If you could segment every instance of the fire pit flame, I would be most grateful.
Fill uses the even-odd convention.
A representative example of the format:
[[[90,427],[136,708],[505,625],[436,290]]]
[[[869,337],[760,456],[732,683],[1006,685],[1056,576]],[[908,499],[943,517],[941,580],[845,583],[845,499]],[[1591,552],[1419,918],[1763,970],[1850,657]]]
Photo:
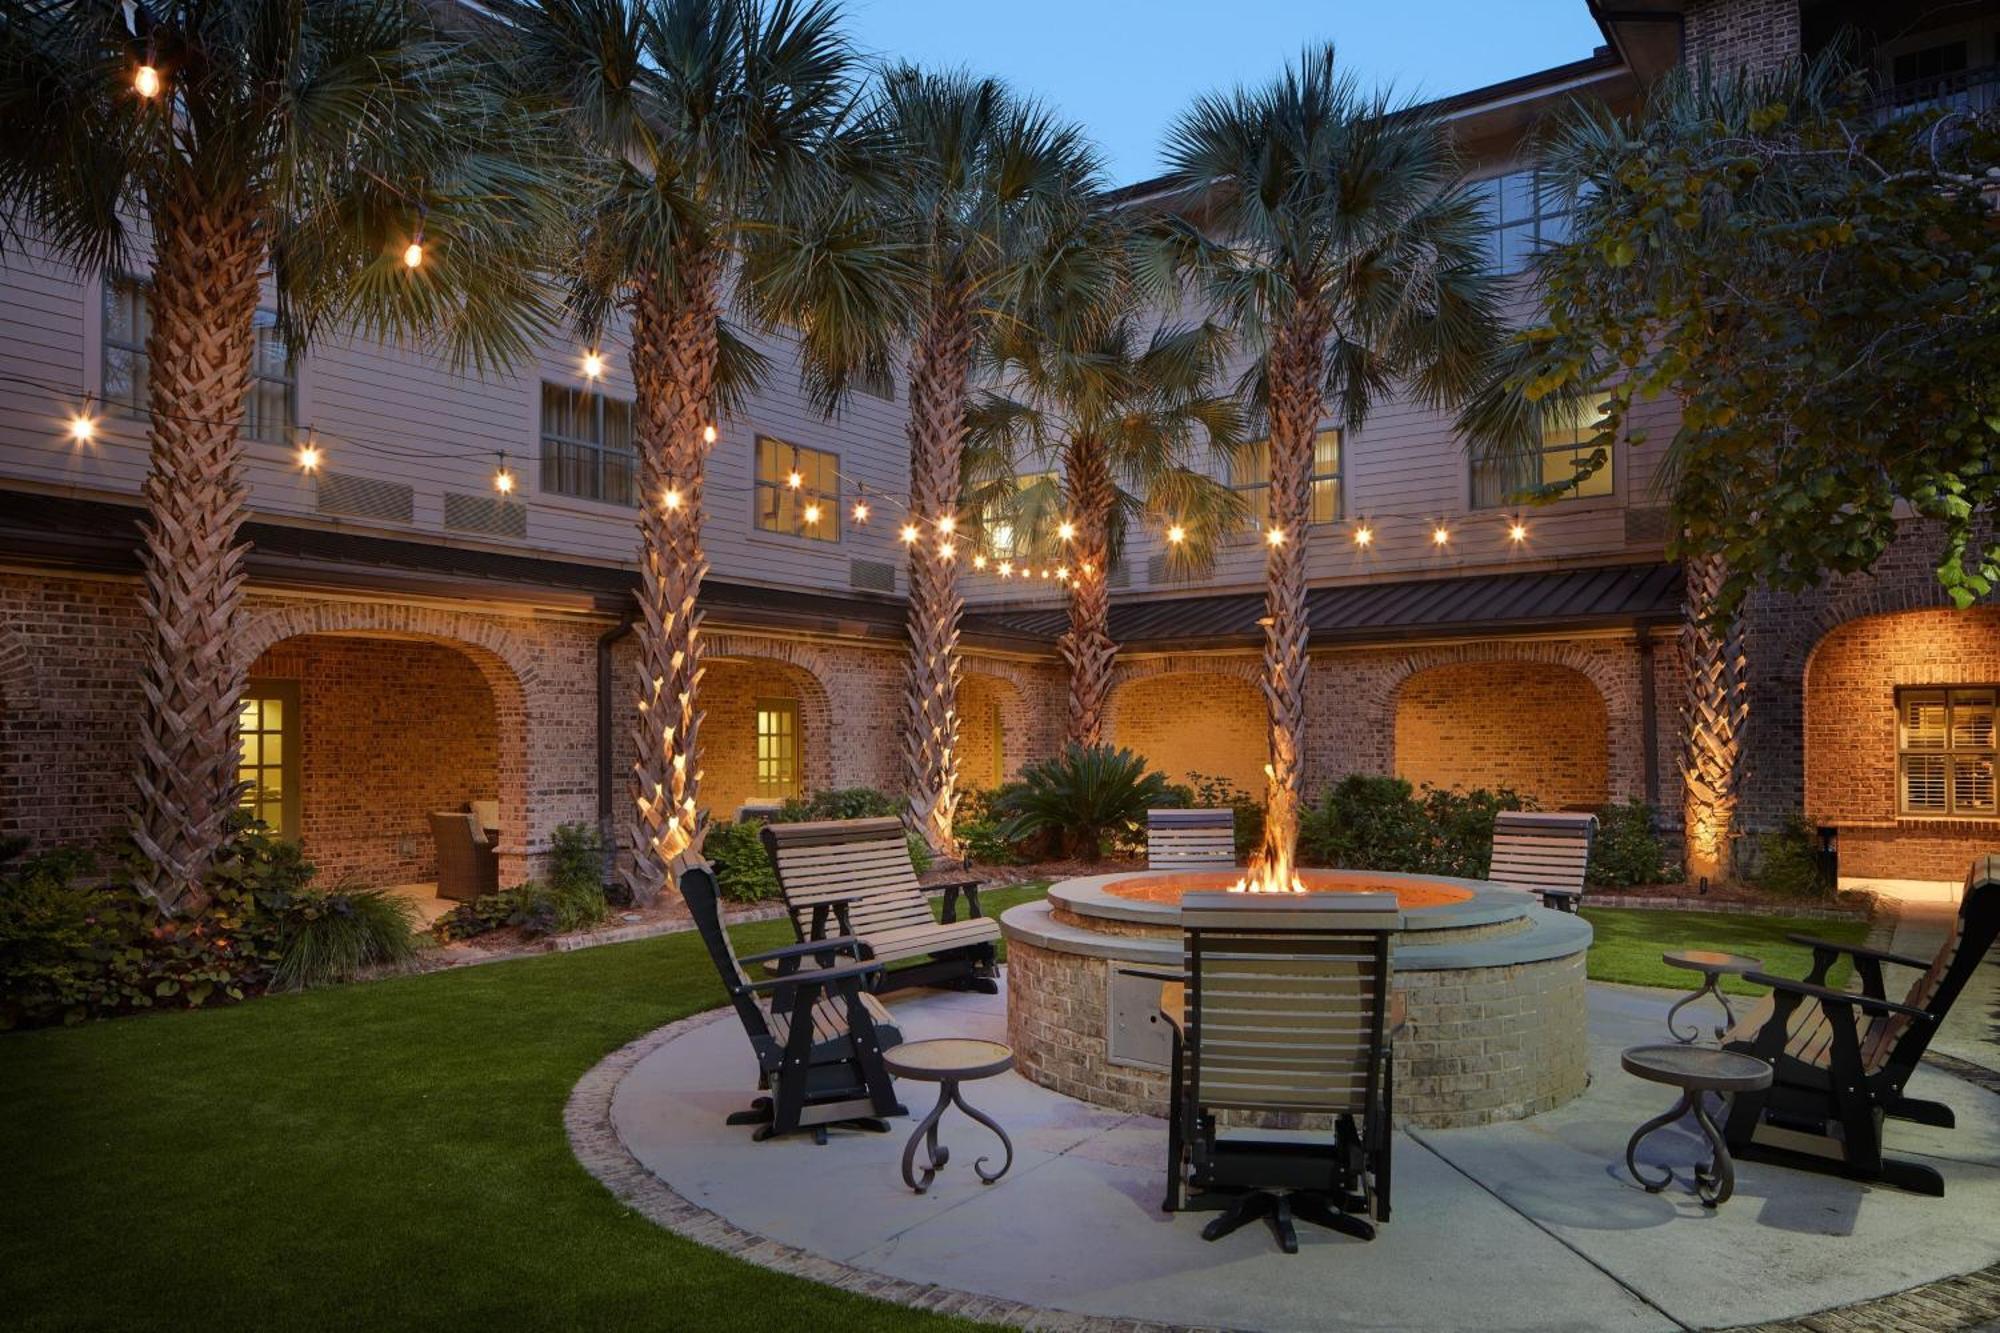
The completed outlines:
[[[1302,894],[1310,892],[1295,871],[1295,851],[1297,823],[1294,797],[1281,786],[1273,783],[1268,803],[1265,835],[1262,847],[1252,858],[1246,874],[1227,889],[1233,893],[1285,893]]]

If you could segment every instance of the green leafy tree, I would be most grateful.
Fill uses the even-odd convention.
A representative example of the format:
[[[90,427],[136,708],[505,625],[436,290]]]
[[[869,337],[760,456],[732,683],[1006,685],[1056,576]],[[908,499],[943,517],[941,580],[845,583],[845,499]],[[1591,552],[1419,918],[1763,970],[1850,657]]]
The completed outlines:
[[[1174,124],[1166,149],[1169,187],[1186,200],[1181,215],[1162,226],[1141,273],[1154,296],[1168,300],[1191,288],[1255,356],[1245,386],[1270,438],[1270,485],[1263,687],[1271,710],[1266,820],[1258,865],[1279,882],[1289,881],[1297,836],[1305,729],[1308,629],[1305,604],[1314,436],[1329,412],[1348,429],[1359,427],[1382,396],[1393,391],[1433,405],[1453,404],[1481,383],[1499,334],[1496,284],[1483,258],[1488,224],[1467,186],[1447,125],[1424,109],[1365,93],[1337,67],[1332,46],[1318,46],[1270,84],[1202,98]]]
[[[439,29],[430,7],[408,0],[151,0],[127,5],[0,0],[0,233],[7,250],[46,250],[86,271],[139,273],[149,286],[150,465],[144,487],[141,599],[147,631],[140,672],[133,836],[147,857],[141,887],[167,911],[202,903],[203,884],[237,800],[238,705],[248,664],[239,655],[246,545],[238,539],[247,501],[240,428],[256,345],[254,320],[266,286],[275,294],[279,327],[295,354],[334,325],[391,340],[443,336],[464,359],[491,366],[520,353],[548,310],[533,272],[553,214],[544,185],[548,135],[496,94],[495,60],[476,40]]]

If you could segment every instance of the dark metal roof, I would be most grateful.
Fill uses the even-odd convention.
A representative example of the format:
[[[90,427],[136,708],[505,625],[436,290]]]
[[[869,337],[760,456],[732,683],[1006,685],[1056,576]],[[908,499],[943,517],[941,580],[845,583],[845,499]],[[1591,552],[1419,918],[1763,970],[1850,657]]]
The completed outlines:
[[[1308,592],[1308,621],[1314,642],[1360,642],[1504,632],[1616,628],[1669,623],[1679,618],[1682,587],[1679,567],[1665,564],[1621,565],[1316,587]],[[1259,641],[1263,599],[1259,592],[1113,603],[1111,634],[1126,649],[1231,646]],[[1066,615],[1059,607],[985,611],[967,619],[983,628],[1005,628],[1021,635],[1052,639],[1066,628]]]

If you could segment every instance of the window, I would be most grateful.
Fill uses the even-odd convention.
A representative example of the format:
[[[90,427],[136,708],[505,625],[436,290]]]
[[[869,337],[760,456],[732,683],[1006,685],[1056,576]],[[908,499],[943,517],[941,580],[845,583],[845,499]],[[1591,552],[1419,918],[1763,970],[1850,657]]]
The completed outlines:
[[[1048,525],[1052,506],[1060,508],[1061,500],[1056,474],[1046,471],[1016,475],[1015,480],[1016,491],[1023,494],[1046,486],[1047,503],[1020,504],[1018,495],[1012,513],[1000,512],[1011,507],[998,500],[983,507],[980,517],[980,527],[984,535],[988,554],[995,559],[1010,560],[1020,554],[1014,518],[1022,518],[1030,532]]]
[[[150,411],[150,362],[146,347],[151,325],[149,284],[128,275],[111,275],[105,279],[102,342],[102,388],[106,401],[124,416],[143,417]],[[292,353],[277,329],[276,313],[260,309],[255,315],[252,373],[246,398],[241,433],[248,439],[271,442],[288,442],[297,419],[297,387]]]
[[[832,543],[840,539],[840,491],[837,454],[798,446],[762,435],[756,440],[756,528]]]
[[[1342,516],[1341,476],[1341,433],[1336,429],[1322,429],[1314,436],[1311,522],[1317,524],[1334,522]],[[1260,440],[1243,447],[1233,457],[1231,485],[1248,501],[1253,526],[1260,529],[1268,524],[1270,517],[1270,452],[1268,440]]]
[[[1543,172],[1524,170],[1473,183],[1472,189],[1491,219],[1492,229],[1488,237],[1488,261],[1500,274],[1523,272],[1530,258],[1539,248],[1568,240],[1574,203]]]
[[[1529,491],[1570,481],[1587,465],[1596,451],[1591,441],[1598,427],[1576,424],[1545,427],[1541,448],[1532,456],[1499,460],[1475,460],[1472,465],[1472,504],[1474,508],[1496,508],[1521,501]],[[1555,498],[1564,499],[1610,496],[1613,492],[1615,452],[1595,471]]]
[[[634,504],[636,494],[632,404],[597,392],[544,382],[542,388],[541,464],[541,491],[620,504]]]
[[[238,804],[282,837],[298,837],[298,684],[291,681],[251,682],[241,702],[239,714],[240,750],[238,781],[246,784]]]
[[[761,699],[756,702],[755,725],[756,792],[759,797],[788,798],[798,794],[798,705],[795,699]]]
[[[1913,689],[1898,691],[1899,811],[1908,815],[1988,817],[2000,812],[1996,807],[1996,700],[2000,693],[1993,687],[1938,689]]]

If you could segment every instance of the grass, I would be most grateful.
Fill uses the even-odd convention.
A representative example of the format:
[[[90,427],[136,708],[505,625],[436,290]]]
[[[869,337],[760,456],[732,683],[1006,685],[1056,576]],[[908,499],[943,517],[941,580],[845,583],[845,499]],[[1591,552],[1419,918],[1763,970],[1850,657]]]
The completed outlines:
[[[561,1125],[562,1110],[574,1081],[605,1054],[653,1027],[720,1002],[720,991],[695,936],[686,935],[266,999],[239,1006],[0,1037],[0,1297],[8,1328],[152,1327],[727,1328],[754,1322],[835,1330],[967,1327],[768,1272],[691,1244],[626,1211],[572,1159]],[[1778,969],[1797,969],[1805,952],[1780,942],[1790,928],[1856,939],[1858,924],[1587,908],[1599,935],[1589,963],[1592,978],[1688,988],[1692,978],[1657,963],[1662,949],[1694,944],[1756,954]],[[767,921],[734,931],[744,952],[785,942],[789,926]],[[993,913],[1040,894],[1037,885],[983,895]]]
[[[1691,990],[1700,984],[1700,974],[1663,964],[1661,953],[1689,947],[1742,954],[1762,960],[1763,970],[1776,976],[1803,977],[1810,968],[1811,950],[1785,940],[1788,933],[1803,933],[1847,943],[1862,943],[1869,927],[1863,921],[1744,915],[1717,912],[1582,908],[1582,914],[1595,929],[1595,939],[1586,964],[1592,980]],[[1731,994],[1760,995],[1766,992],[1735,977],[1726,977],[1722,989]],[[1845,985],[1851,965],[1843,959],[1828,977],[1834,987]]]

